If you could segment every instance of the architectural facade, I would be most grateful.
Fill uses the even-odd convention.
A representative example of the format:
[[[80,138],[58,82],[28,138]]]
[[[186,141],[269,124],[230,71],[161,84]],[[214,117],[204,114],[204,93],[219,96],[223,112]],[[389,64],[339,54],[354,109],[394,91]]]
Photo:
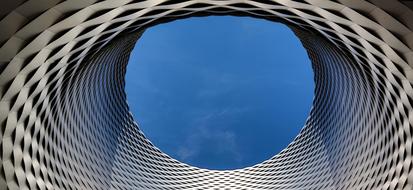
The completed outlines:
[[[413,3],[407,1],[383,0],[173,0],[12,0],[1,2],[0,21],[0,189],[315,189],[366,189],[413,190],[413,88]],[[305,125],[299,135],[282,151],[270,159],[251,167],[242,169],[223,171],[201,169],[181,163],[160,151],[145,137],[130,114],[124,90],[126,67],[131,49],[145,29],[154,25],[188,17],[209,15],[224,15],[249,16],[284,23],[292,29],[304,45],[312,62],[315,84],[315,93],[313,105]],[[167,49],[159,49],[159,57]]]

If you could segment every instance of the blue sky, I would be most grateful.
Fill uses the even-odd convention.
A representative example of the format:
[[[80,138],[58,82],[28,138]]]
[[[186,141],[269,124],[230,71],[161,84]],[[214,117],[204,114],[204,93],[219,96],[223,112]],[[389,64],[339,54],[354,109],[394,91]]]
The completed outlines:
[[[286,147],[295,137],[304,125],[312,104],[314,85],[310,60],[300,42],[290,29],[282,24],[247,17],[214,16],[191,18],[158,25],[148,29],[137,43],[131,55],[126,75],[126,93],[131,112],[146,136],[160,149],[172,157],[188,164],[202,168],[224,170],[248,167],[270,158]]]

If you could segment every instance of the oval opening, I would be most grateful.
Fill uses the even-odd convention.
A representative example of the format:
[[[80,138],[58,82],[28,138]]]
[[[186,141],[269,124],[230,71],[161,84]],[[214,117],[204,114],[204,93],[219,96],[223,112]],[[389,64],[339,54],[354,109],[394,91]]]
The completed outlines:
[[[255,18],[226,16],[212,16],[190,18],[157,25],[146,30],[133,49],[127,68],[125,89],[130,110],[146,137],[163,152],[180,161],[201,168],[223,170],[239,169],[254,165],[270,158],[288,146],[298,134],[304,125],[312,105],[314,87],[313,74],[308,56],[300,41],[286,25]]]

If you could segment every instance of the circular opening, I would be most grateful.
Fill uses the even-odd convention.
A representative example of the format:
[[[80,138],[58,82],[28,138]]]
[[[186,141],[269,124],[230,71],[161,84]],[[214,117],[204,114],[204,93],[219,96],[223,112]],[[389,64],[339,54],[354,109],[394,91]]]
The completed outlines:
[[[152,27],[146,31],[136,44],[131,54],[126,75],[126,91],[129,107],[140,128],[149,140],[163,152],[180,161],[196,167],[221,170],[236,169],[254,165],[270,158],[279,152],[292,142],[304,125],[312,104],[314,85],[311,63],[300,41],[288,27],[280,23],[246,17],[218,16],[210,16],[180,20]]]

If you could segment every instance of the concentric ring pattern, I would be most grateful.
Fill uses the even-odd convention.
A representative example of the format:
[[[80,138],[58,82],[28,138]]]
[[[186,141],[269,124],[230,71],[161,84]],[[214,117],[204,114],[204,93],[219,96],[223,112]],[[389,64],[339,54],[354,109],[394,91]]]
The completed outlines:
[[[392,0],[276,0],[142,0],[15,0],[1,3],[0,26],[0,108],[1,143],[0,189],[317,189],[413,189],[412,139],[413,135],[413,69],[413,14],[411,2]],[[196,168],[172,159],[155,147],[146,139],[129,113],[124,91],[124,77],[130,51],[144,29],[157,24],[186,17],[207,15],[227,15],[250,16],[284,23],[294,30],[307,50],[313,65],[316,87],[312,110],[303,129],[293,142],[276,156],[252,167],[229,171],[217,171]],[[159,56],[167,50],[159,49]]]

